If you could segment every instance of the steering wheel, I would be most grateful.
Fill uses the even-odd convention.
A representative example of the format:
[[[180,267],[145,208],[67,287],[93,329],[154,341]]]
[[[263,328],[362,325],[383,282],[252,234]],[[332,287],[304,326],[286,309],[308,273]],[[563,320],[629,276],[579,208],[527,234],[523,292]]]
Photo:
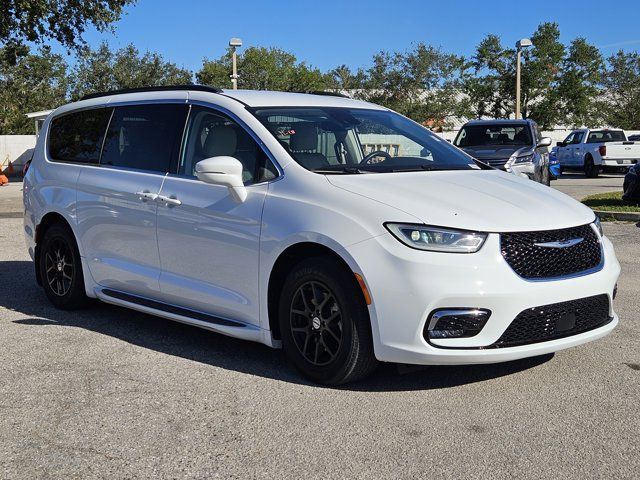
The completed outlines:
[[[359,163],[362,164],[375,164],[384,162],[393,158],[388,152],[380,150],[376,151],[374,151],[366,155]],[[372,159],[379,156],[381,156],[385,157],[384,160],[373,162]]]

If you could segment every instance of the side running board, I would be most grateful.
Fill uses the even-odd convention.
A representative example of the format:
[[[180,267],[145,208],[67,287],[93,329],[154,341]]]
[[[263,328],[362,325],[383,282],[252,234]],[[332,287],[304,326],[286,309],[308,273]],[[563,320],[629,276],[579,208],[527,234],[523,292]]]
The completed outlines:
[[[110,289],[103,289],[99,291],[105,296],[118,300],[168,314],[208,323],[214,325],[226,327],[243,328],[248,326],[243,323],[221,318],[204,313],[191,310],[184,308],[171,305],[145,298]]]

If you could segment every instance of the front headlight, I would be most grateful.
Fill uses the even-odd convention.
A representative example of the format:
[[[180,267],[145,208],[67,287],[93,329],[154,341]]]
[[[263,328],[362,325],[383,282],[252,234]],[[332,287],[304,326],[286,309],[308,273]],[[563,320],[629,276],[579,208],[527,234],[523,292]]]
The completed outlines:
[[[531,163],[534,159],[534,154],[528,154],[530,155],[520,156],[513,159],[513,164]]]
[[[600,237],[603,237],[603,231],[600,219],[596,216],[595,220],[593,223],[599,233]]]
[[[462,253],[472,253],[476,252],[481,248],[487,237],[487,233],[482,233],[476,232],[412,224],[386,223],[385,226],[396,238],[406,245],[416,249],[439,252]]]

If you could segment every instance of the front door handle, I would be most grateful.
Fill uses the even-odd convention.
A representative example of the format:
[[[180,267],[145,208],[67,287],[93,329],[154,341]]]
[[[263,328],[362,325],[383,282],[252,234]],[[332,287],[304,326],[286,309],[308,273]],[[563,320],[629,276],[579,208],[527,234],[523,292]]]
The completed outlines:
[[[157,194],[149,192],[150,191],[140,191],[135,193],[135,195],[139,197],[142,201],[151,200],[156,200],[158,196]]]
[[[158,195],[157,198],[158,201],[166,203],[167,205],[171,205],[178,206],[182,204],[182,202],[176,198],[164,196],[162,195]]]

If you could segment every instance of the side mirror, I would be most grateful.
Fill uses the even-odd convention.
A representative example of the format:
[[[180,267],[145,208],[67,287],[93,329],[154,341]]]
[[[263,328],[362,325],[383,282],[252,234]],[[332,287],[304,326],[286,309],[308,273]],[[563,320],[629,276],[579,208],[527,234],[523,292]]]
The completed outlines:
[[[244,202],[247,197],[247,192],[242,179],[243,166],[237,159],[229,156],[212,157],[202,160],[195,165],[195,171],[198,179],[204,182],[228,187],[229,190],[234,199],[240,202]]]
[[[557,144],[555,144],[559,147],[565,147],[566,145],[566,143],[564,142],[557,142]]]
[[[543,137],[538,143],[537,147],[541,148],[544,147],[550,147],[552,143],[552,139],[549,137]]]

